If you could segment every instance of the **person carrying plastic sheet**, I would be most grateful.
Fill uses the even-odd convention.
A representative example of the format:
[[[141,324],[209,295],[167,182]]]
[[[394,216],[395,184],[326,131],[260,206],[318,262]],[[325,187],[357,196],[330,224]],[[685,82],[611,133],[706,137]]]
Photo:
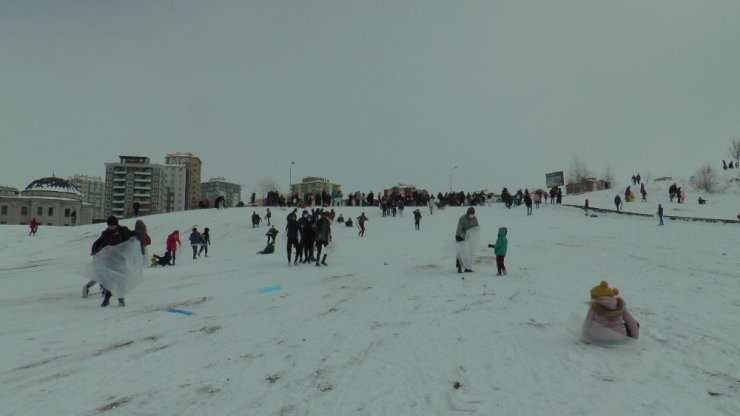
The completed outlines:
[[[472,272],[473,253],[475,242],[472,237],[477,237],[477,231],[479,224],[475,214],[475,207],[469,207],[466,213],[459,218],[455,236],[457,253],[456,264],[458,273],[467,272]]]
[[[91,255],[95,256],[99,254],[103,248],[110,246],[115,246],[128,241],[133,238],[138,240],[141,247],[143,244],[143,237],[139,234],[131,230],[124,226],[119,226],[116,216],[110,216],[107,220],[107,228],[102,232],[100,237],[93,243],[91,250]],[[112,295],[111,291],[105,288],[103,278],[99,280],[103,286],[104,299],[100,307],[105,307],[109,305],[109,301]],[[96,283],[91,280],[83,289],[84,296],[91,285]],[[119,306],[125,306],[125,302],[123,297],[118,297]],[[135,253],[140,255],[140,251]]]

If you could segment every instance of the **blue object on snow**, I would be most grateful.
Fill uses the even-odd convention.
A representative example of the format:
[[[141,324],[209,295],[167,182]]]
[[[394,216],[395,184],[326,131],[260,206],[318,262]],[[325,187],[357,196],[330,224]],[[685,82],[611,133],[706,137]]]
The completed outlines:
[[[282,288],[283,287],[279,284],[273,286],[260,288],[258,290],[259,293],[263,294],[281,290]]]
[[[167,312],[183,314],[184,315],[191,316],[195,314],[195,312],[180,309],[169,307],[171,308],[166,309]]]

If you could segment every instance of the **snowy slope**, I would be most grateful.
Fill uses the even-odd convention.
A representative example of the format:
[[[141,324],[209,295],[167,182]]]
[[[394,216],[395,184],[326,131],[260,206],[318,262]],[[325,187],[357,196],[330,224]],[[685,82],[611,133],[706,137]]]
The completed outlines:
[[[577,209],[545,205],[528,218],[523,208],[509,210],[496,204],[476,210],[482,228],[475,272],[462,278],[454,270],[453,233],[464,208],[450,208],[430,214],[424,209],[421,230],[415,232],[410,208],[403,218],[382,218],[376,208],[342,208],[337,211],[354,217],[364,210],[370,218],[366,238],[357,237],[356,229],[333,225],[334,241],[326,267],[288,265],[284,252],[284,211],[272,210],[280,232],[275,255],[256,256],[265,244],[266,227],[250,228],[252,208],[194,211],[144,217],[155,244],[149,249],[162,253],[167,233],[180,228],[184,244],[175,267],[145,270],[145,281],[127,297],[127,307],[100,308],[98,294],[81,300],[78,268],[89,261],[89,247],[105,225],[64,228],[42,227],[34,239],[20,226],[0,226],[0,340],[0,415],[455,415],[583,415],[602,409],[613,415],[740,415],[740,325],[738,225],[670,221],[658,228],[657,219],[601,214],[594,219]],[[588,290],[604,278],[619,290],[643,328],[638,342],[613,349],[584,344],[573,334],[587,310]],[[493,254],[484,244],[494,241],[498,227],[509,226],[508,277],[496,277]],[[191,260],[185,240],[191,226],[211,228],[210,257]],[[739,207],[740,197],[718,201],[728,213]],[[168,306],[196,312],[192,317],[168,312]],[[258,289],[279,284],[283,289],[263,294]],[[583,196],[566,197],[564,203],[581,204]]]

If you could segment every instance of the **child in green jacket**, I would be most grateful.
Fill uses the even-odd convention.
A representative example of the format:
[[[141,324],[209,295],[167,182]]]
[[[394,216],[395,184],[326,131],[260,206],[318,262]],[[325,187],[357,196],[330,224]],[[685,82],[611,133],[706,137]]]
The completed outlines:
[[[498,271],[497,276],[506,275],[506,268],[504,264],[504,258],[505,258],[508,246],[507,233],[507,227],[501,227],[498,231],[498,237],[495,244],[490,244],[487,246],[494,249],[494,253],[496,256],[496,262]]]

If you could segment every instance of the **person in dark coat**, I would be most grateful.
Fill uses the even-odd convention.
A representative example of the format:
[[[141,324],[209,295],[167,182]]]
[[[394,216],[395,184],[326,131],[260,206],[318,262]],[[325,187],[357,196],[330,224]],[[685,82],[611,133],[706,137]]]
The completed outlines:
[[[415,229],[418,230],[420,229],[420,222],[422,218],[422,217],[421,213],[419,209],[415,209],[413,212],[414,216],[414,221]]]
[[[138,239],[143,246],[143,237],[140,235],[124,226],[119,226],[118,219],[114,216],[110,216],[107,220],[107,228],[102,232],[100,236],[93,244],[91,248],[91,256],[95,255],[106,246],[114,246],[122,243],[132,238]],[[104,299],[100,307],[105,307],[109,305],[109,301],[112,296],[111,292],[103,288]],[[95,281],[89,281],[83,288],[83,297],[87,297],[90,287],[96,283]],[[124,298],[118,298],[119,306],[125,306]]]
[[[301,243],[304,251],[303,258],[303,263],[307,263],[316,261],[316,258],[314,256],[314,248],[316,240],[315,220],[312,215],[307,215],[302,229],[303,233]]]
[[[275,242],[276,236],[278,235],[279,231],[273,226],[266,232],[267,240],[268,244],[271,240],[274,244]]]
[[[295,248],[295,253],[294,266],[298,262],[300,257],[302,260],[302,249],[298,239],[298,237],[300,230],[300,226],[297,221],[295,212],[288,215],[286,227],[287,245],[287,252],[288,262],[290,265],[291,259],[292,249]]]
[[[140,204],[137,200],[137,202],[134,202],[132,206],[133,208],[135,218],[136,217],[138,217],[140,208]]]
[[[358,225],[360,230],[358,234],[361,236],[364,236],[364,233],[366,229],[364,224],[368,219],[363,211],[360,216],[357,217],[358,223]]]
[[[524,196],[524,203],[526,207],[527,211],[527,216],[532,215],[532,205],[533,203],[532,198],[528,191],[529,190],[526,190]]]
[[[201,235],[202,239],[201,238],[202,243],[198,254],[200,257],[201,253],[205,253],[205,257],[208,257],[208,246],[211,244],[209,232],[209,228],[207,227],[206,227]]]
[[[269,254],[273,254],[274,252],[274,244],[273,242],[269,242],[265,248],[261,251],[260,251],[256,253],[260,255]]]
[[[664,225],[663,218],[663,209],[662,204],[659,204],[658,211],[657,213],[659,217],[659,226],[660,226]]]
[[[622,205],[622,201],[620,196],[618,195],[620,194],[616,194],[614,201],[617,211],[618,212],[620,212],[620,209]]]
[[[158,256],[157,254],[153,254],[152,258],[152,262],[151,266],[154,267],[158,265],[162,266],[166,266],[171,265],[171,256],[169,251],[166,251],[164,255],[165,256]]]
[[[252,222],[253,228],[256,228],[259,224],[261,220],[260,216],[255,212],[253,212],[252,217]]]
[[[322,248],[327,247],[331,239],[331,226],[330,222],[326,216],[326,213],[322,212],[321,211],[320,216],[315,225],[316,229],[316,266],[327,265],[326,260],[328,254],[321,255],[322,251]]]
[[[193,252],[193,259],[197,259],[197,253],[202,243],[202,238],[201,234],[197,231],[197,228],[192,228],[192,231],[189,237],[189,239]]]

